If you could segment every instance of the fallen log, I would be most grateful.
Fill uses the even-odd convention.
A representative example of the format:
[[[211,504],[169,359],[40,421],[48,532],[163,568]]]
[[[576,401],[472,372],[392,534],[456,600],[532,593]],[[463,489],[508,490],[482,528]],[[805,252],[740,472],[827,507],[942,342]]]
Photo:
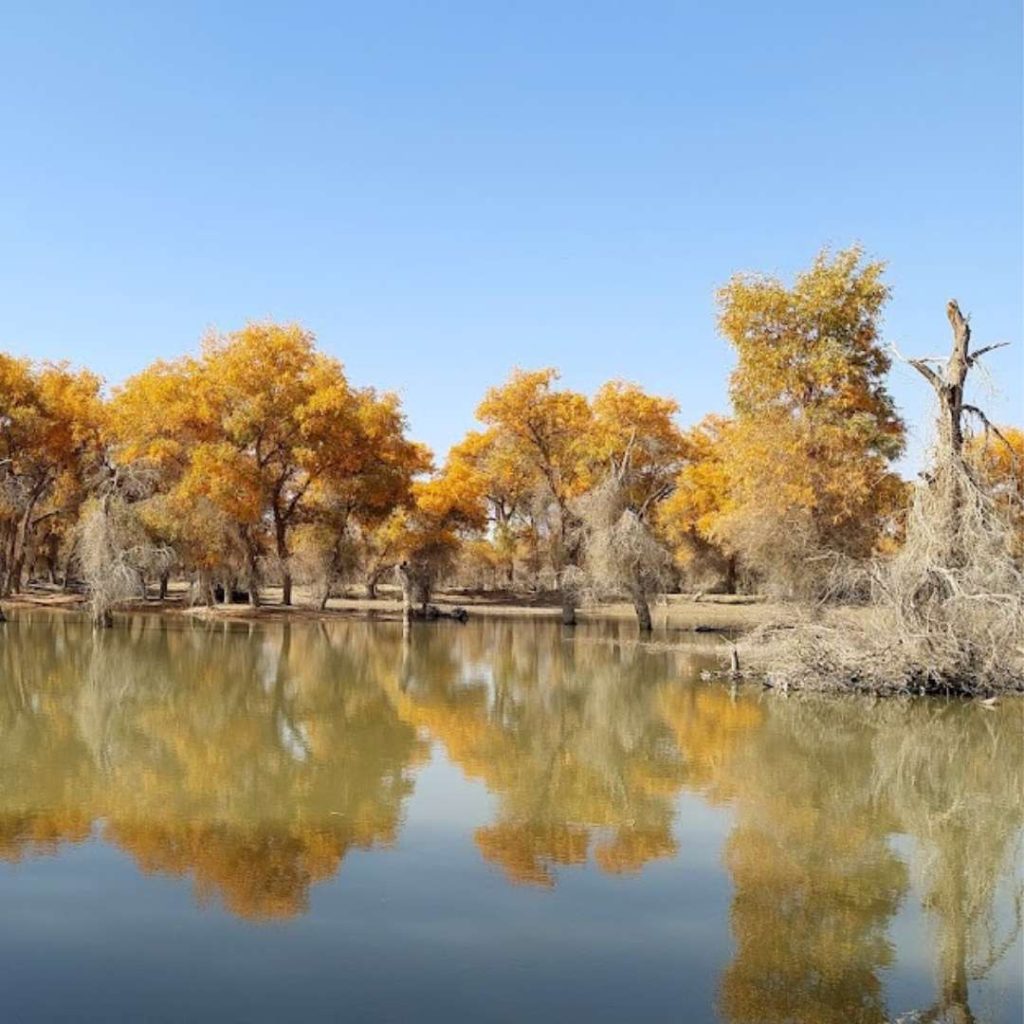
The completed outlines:
[[[428,605],[424,608],[409,608],[408,618],[420,621],[433,621],[439,619],[451,619],[465,624],[469,616],[465,608],[458,606],[450,610],[444,610],[434,605]]]

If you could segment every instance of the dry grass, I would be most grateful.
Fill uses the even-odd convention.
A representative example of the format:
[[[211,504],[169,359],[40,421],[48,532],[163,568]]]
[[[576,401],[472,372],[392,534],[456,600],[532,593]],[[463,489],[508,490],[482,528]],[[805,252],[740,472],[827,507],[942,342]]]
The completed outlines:
[[[908,519],[906,542],[896,555],[860,568],[837,570],[836,590],[869,594],[868,605],[858,618],[821,609],[785,631],[768,626],[755,632],[745,644],[745,662],[773,685],[786,689],[842,689],[851,691],[980,694],[1024,690],[1024,574],[1015,555],[1012,523],[965,466],[953,462],[938,467],[928,482],[918,485]]]

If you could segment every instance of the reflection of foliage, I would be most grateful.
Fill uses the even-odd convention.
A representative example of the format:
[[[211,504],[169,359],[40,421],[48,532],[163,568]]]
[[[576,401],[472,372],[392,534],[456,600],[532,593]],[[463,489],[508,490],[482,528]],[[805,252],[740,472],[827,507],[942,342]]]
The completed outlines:
[[[672,655],[591,643],[564,644],[559,633],[546,625],[490,623],[457,637],[418,634],[410,653],[406,686],[395,698],[400,715],[440,739],[449,756],[470,778],[481,779],[499,801],[498,822],[477,830],[476,841],[483,855],[516,882],[553,885],[552,866],[584,863],[593,842],[595,861],[603,871],[619,873],[639,870],[648,861],[676,853],[677,843],[671,832],[676,799],[687,773],[659,711],[660,687],[669,674]],[[468,649],[474,641],[483,643],[479,652]]]
[[[764,714],[762,707],[752,700],[742,699],[720,687],[699,688],[671,686],[663,689],[659,699],[661,713],[674,732],[677,744],[687,764],[687,786],[708,793],[712,799],[719,800],[731,796],[735,787],[728,773],[729,762],[750,733],[761,725]]]
[[[789,706],[775,706],[741,751],[724,766],[724,786],[736,795],[736,824],[725,854],[735,888],[731,915],[737,953],[721,979],[721,1009],[731,1021],[868,1022],[886,1019],[880,971],[891,964],[892,952],[885,932],[906,888],[906,868],[887,843],[890,822],[871,797],[871,753],[853,729],[811,729],[792,720]]]
[[[302,911],[309,885],[334,875],[348,849],[391,843],[396,835],[401,805],[412,789],[407,770],[426,754],[413,729],[397,720],[379,683],[380,674],[393,670],[400,651],[398,633],[366,643],[366,629],[342,624],[304,638],[316,642],[293,645],[290,628],[249,636],[243,631],[139,629],[134,637],[119,629],[96,640],[80,624],[61,620],[51,624],[53,643],[41,644],[30,624],[11,623],[0,655],[18,685],[0,690],[0,767],[7,783],[0,808],[0,856],[10,859],[87,837],[95,820],[104,819],[104,837],[131,853],[145,870],[192,875],[201,896],[219,895],[234,913],[269,918]]]
[[[985,977],[1021,933],[1023,886],[1018,873],[1022,823],[1024,819],[1024,709],[1015,705],[997,716],[978,707],[941,706],[924,715],[897,705],[880,709],[875,748],[876,789],[890,800],[903,830],[914,838],[917,846],[916,869],[935,932],[934,951],[940,991],[938,1000],[923,1020],[973,1021],[968,1002],[968,983]],[[1013,908],[1009,920],[1000,926],[993,909],[998,901]]]
[[[103,821],[101,835],[131,855],[144,871],[190,876],[201,899],[218,898],[234,914],[267,919],[303,912],[311,885],[335,875],[348,851],[391,844],[429,736],[443,746],[449,759],[494,796],[494,818],[472,832],[481,856],[513,883],[552,887],[562,869],[590,864],[606,874],[632,874],[680,849],[677,797],[688,791],[730,811],[733,827],[724,855],[733,886],[731,922],[736,950],[720,981],[719,1010],[731,1022],[885,1021],[884,971],[892,964],[891,923],[910,888],[907,843],[934,938],[937,996],[920,1020],[970,1021],[969,986],[1002,958],[1019,931],[1017,862],[1024,811],[1024,708],[917,702],[874,704],[820,698],[774,699],[684,682],[700,665],[682,654],[621,644],[628,623],[581,630],[570,640],[549,623],[492,620],[457,629],[413,629],[406,644],[397,625],[348,622],[283,628],[158,627],[139,618],[94,640],[86,626],[62,618],[41,634],[29,618],[11,622],[0,650],[0,734],[0,858],[12,861],[84,839]]]
[[[901,833],[914,838],[924,903],[933,921],[940,994],[936,1006],[919,1019],[969,1021],[967,981],[983,977],[1004,954],[1019,929],[1019,913],[1008,934],[993,935],[997,899],[1003,898],[1014,871],[1014,853],[1024,819],[1024,789],[1019,758],[1022,716],[1019,706],[991,711],[979,707],[918,702],[871,705],[847,701],[775,700],[763,703],[764,720],[731,755],[715,763],[709,790],[736,802],[736,822],[726,857],[736,887],[731,918],[738,951],[721,981],[721,1008],[731,1021],[881,1021],[887,1019],[880,973],[892,960],[886,931],[909,883],[908,871],[889,841]]]
[[[203,902],[218,896],[229,910],[245,918],[289,917],[306,909],[306,895],[310,884],[333,877],[350,845],[368,845],[376,838],[360,844],[338,828],[285,829],[272,826],[233,826],[184,822],[163,826],[146,823],[115,823],[105,830],[104,836],[132,855],[145,872],[194,876],[198,896]]]

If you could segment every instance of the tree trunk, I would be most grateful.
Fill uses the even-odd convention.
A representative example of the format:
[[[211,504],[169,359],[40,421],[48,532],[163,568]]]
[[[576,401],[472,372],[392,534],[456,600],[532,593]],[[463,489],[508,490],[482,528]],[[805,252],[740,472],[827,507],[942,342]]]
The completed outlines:
[[[576,626],[576,601],[575,594],[571,592],[568,588],[562,588],[560,593],[561,599],[561,616],[562,624],[566,626]]]
[[[10,571],[14,556],[16,529],[9,527],[5,532],[4,553],[2,563],[3,572],[0,576],[0,595],[8,595],[10,592]]]
[[[5,592],[10,593],[15,593],[21,590],[25,553],[27,543],[32,507],[31,505],[20,520],[15,537],[13,555],[10,561],[9,572],[9,577],[5,586]]]
[[[248,538],[247,549],[247,557],[248,585],[249,603],[254,608],[259,607],[259,577],[258,552],[254,547],[252,540]]]
[[[376,600],[377,596],[378,577],[377,577],[376,573],[369,575],[365,582],[365,595],[368,600]]]
[[[725,586],[727,594],[732,595],[736,594],[737,590],[737,557],[735,555],[727,557],[726,567]]]
[[[203,598],[204,602],[207,607],[214,607],[216,603],[211,572],[206,572],[201,574],[201,578],[203,589]]]
[[[396,571],[401,585],[403,602],[403,619],[408,623],[413,617],[413,592],[414,586],[412,573],[410,567],[406,562],[402,562],[397,566]]]
[[[567,567],[563,567],[558,573],[557,577],[561,606],[562,624],[568,626],[576,626],[577,594],[576,588],[572,583],[568,582],[566,577]]]
[[[275,529],[276,551],[282,574],[282,604],[289,607],[292,603],[292,576],[289,564],[289,553],[287,545],[286,523],[275,514]]]
[[[635,589],[632,594],[632,601],[636,615],[639,628],[642,633],[649,633],[653,630],[652,618],[649,603],[646,594],[640,589]]]
[[[159,586],[158,599],[162,602],[166,600],[168,591],[169,579],[169,574],[165,572],[160,575],[159,580]]]
[[[987,348],[970,353],[970,325],[953,299],[947,306],[947,315],[953,331],[952,351],[940,373],[927,364],[935,360],[909,360],[911,364],[927,379],[936,394],[939,405],[937,467],[932,485],[942,504],[944,513],[941,517],[949,563],[955,565],[970,557],[970,552],[961,550],[960,529],[963,510],[963,447],[964,443],[963,418],[965,411],[979,412],[964,404],[964,387],[969,370]]]

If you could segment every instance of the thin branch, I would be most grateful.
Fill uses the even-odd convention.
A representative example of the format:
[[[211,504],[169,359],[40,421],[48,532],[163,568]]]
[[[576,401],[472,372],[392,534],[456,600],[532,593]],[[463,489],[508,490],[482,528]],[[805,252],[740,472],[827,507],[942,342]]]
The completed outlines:
[[[984,412],[976,406],[964,403],[961,407],[962,411],[973,414],[981,420],[985,428],[986,432],[990,432],[996,436],[1007,448],[1013,457],[1015,454],[1013,447],[1009,441],[995,425],[990,420]]]
[[[926,365],[925,361],[917,359],[912,359],[907,362],[920,372],[934,388],[941,389],[943,385],[943,381],[931,368]]]
[[[916,369],[924,376],[934,388],[941,388],[942,379],[926,364],[933,363],[944,366],[947,360],[936,357],[923,357],[911,359],[903,355],[894,342],[890,342],[888,347],[899,361]]]
[[[973,367],[980,357],[991,351],[1001,348],[1009,346],[1011,342],[1003,341],[986,346],[971,354],[968,358],[968,364]]]

